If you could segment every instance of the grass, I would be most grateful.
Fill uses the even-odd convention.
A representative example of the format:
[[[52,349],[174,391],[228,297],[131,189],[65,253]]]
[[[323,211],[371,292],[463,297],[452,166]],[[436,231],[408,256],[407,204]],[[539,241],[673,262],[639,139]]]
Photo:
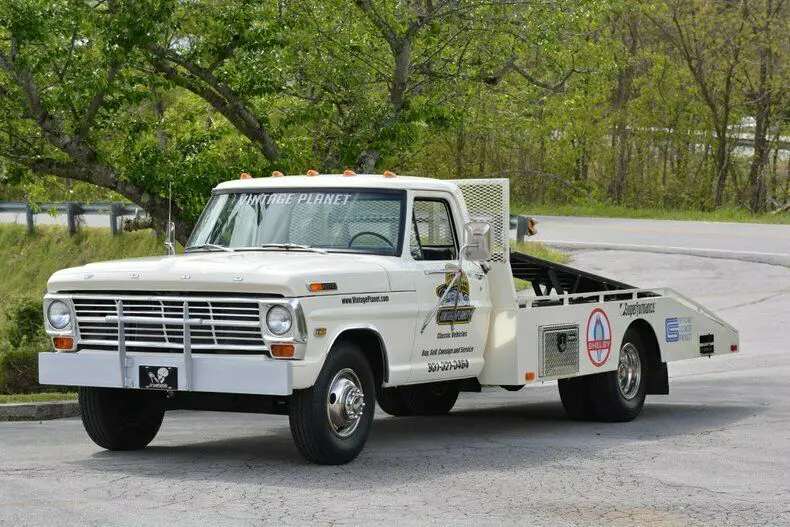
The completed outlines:
[[[75,400],[77,398],[77,394],[73,392],[69,392],[65,393],[46,393],[18,394],[8,395],[0,394],[0,404],[15,403],[24,403],[45,402],[71,400]]]
[[[91,262],[145,256],[166,254],[161,240],[150,231],[124,232],[117,236],[113,236],[108,229],[85,228],[73,236],[69,236],[65,228],[57,226],[38,226],[34,235],[28,235],[24,225],[0,225],[0,309],[3,299],[15,294],[22,294],[36,297],[43,296],[46,290],[46,283],[51,274],[60,269],[83,265]]]
[[[534,242],[528,241],[522,244],[511,241],[511,249],[529,255],[556,263],[563,264],[567,264],[571,258],[567,254],[557,249],[551,248],[539,242]]]
[[[593,204],[582,203],[578,204],[512,204],[512,212],[520,214],[622,218],[676,220],[751,223],[778,224],[790,224],[790,212],[775,214],[764,214],[756,215],[742,209],[730,208],[723,208],[712,211],[704,211],[650,208],[636,208],[607,204]]]

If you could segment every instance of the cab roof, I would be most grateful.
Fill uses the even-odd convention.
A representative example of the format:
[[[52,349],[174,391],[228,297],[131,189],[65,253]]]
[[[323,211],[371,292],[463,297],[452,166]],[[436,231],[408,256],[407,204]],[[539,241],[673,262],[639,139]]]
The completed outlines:
[[[387,177],[376,174],[361,174],[350,176],[339,174],[323,174],[314,176],[304,176],[300,175],[277,177],[266,177],[232,180],[221,183],[213,190],[217,192],[236,191],[258,191],[287,188],[379,188],[384,189],[442,191],[460,195],[457,185],[450,181],[422,177],[402,176]]]

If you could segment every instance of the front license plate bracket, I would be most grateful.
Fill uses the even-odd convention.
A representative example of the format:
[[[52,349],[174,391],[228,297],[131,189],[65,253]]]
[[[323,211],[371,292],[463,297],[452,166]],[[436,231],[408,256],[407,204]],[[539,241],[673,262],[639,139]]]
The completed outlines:
[[[178,372],[177,367],[167,366],[159,366],[139,365],[139,386],[141,389],[164,390],[178,390]]]

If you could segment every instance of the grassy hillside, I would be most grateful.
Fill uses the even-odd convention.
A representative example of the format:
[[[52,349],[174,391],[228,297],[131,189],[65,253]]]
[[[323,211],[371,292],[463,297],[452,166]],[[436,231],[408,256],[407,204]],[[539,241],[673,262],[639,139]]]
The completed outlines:
[[[64,227],[50,226],[37,227],[36,234],[27,235],[25,225],[0,225],[0,310],[2,310],[2,302],[10,296],[20,295],[40,297],[44,294],[47,280],[51,274],[60,269],[82,265],[90,262],[153,255],[163,255],[165,251],[162,240],[149,231],[125,232],[118,236],[111,236],[109,229],[87,228],[70,237]]]

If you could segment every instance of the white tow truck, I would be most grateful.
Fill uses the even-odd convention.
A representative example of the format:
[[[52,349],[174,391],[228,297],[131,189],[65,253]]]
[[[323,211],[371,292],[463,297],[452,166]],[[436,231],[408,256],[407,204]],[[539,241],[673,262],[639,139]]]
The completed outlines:
[[[508,180],[496,179],[446,181],[420,177],[342,174],[232,180],[216,186],[183,254],[97,263],[59,271],[50,278],[44,302],[46,328],[56,350],[39,354],[41,384],[77,386],[84,428],[96,444],[110,450],[141,449],[155,438],[167,410],[182,409],[288,414],[293,438],[304,457],[319,464],[349,463],[360,453],[370,433],[376,404],[393,416],[446,414],[452,410],[460,391],[478,391],[493,384],[510,390],[557,379],[562,403],[570,419],[628,421],[638,416],[647,394],[668,394],[667,362],[738,351],[738,331],[697,303],[669,289],[641,289],[510,250]],[[513,277],[532,283],[526,292],[517,292]]]

